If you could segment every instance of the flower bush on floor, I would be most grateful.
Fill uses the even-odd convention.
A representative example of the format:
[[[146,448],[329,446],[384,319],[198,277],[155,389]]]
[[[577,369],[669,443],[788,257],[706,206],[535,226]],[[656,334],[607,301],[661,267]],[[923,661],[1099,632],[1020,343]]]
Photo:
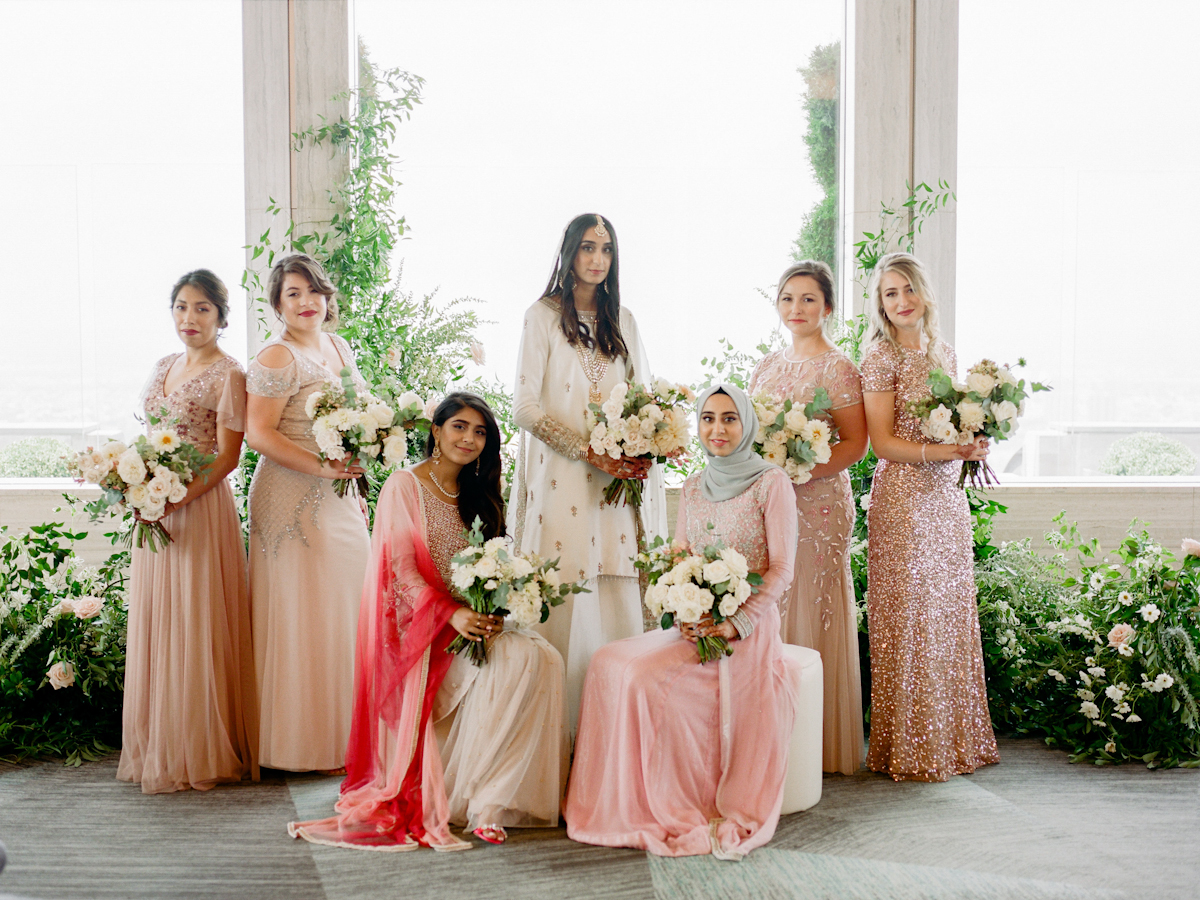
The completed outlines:
[[[71,764],[98,757],[119,745],[126,636],[125,573],[130,553],[116,552],[99,568],[84,564],[74,552],[74,543],[87,535],[68,531],[60,522],[32,526],[28,532],[10,536],[0,527],[0,756],[33,757],[47,755],[63,757]]]

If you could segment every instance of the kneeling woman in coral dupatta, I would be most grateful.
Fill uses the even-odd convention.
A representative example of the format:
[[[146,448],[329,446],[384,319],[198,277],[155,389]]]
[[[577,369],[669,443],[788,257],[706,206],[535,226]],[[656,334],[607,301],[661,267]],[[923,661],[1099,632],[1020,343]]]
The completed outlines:
[[[509,628],[503,619],[475,613],[449,592],[451,559],[467,545],[463,528],[479,516],[486,539],[504,534],[499,430],[489,406],[473,393],[449,395],[435,411],[425,462],[391,475],[379,496],[358,632],[353,722],[336,816],[318,821],[288,824],[291,835],[317,843],[372,850],[405,851],[424,845],[439,851],[469,849],[472,845],[451,835],[448,823],[465,825],[486,842],[501,843],[507,826],[556,826],[567,768],[564,671],[560,654],[536,632]],[[470,640],[489,640],[487,663],[480,666],[445,650],[460,633]]]
[[[779,600],[791,583],[797,536],[794,492],[786,474],[751,451],[758,424],[752,404],[740,389],[726,383],[700,397],[698,428],[708,463],[704,471],[688,479],[682,490],[675,541],[698,550],[719,541],[741,553],[764,582],[735,615],[716,625],[709,615],[697,622],[610,643],[593,656],[585,681],[573,770],[564,810],[569,838],[585,843],[638,848],[663,856],[712,855],[734,861],[771,839],[779,819],[794,707],[780,636]],[[698,638],[713,635],[730,640],[733,654],[701,666],[694,644]]]

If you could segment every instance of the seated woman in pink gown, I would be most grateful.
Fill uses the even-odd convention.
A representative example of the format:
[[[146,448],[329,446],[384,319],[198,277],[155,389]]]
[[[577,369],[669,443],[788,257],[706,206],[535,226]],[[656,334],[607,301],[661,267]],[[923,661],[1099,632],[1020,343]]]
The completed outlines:
[[[583,843],[644,849],[661,856],[711,855],[733,861],[771,840],[779,818],[794,708],[780,635],[779,601],[791,583],[797,536],[794,491],[783,470],[755,455],[751,448],[758,424],[753,406],[742,390],[728,384],[712,388],[699,399],[699,432],[708,467],[684,483],[675,540],[697,549],[720,540],[745,556],[750,569],[763,575],[763,583],[737,614],[718,625],[708,616],[695,623],[612,642],[593,655],[585,681],[573,769],[564,809],[568,836]],[[699,665],[694,642],[707,634],[730,639],[734,653],[714,663]]]
[[[359,618],[353,715],[344,779],[333,818],[289,824],[289,834],[316,843],[369,850],[404,851],[423,845],[440,851],[469,849],[472,845],[451,835],[448,824],[464,825],[490,844],[506,840],[505,826],[557,826],[568,758],[564,669],[561,655],[539,634],[473,611],[450,594],[451,559],[467,545],[463,526],[480,518],[485,539],[504,535],[504,506],[500,490],[500,432],[490,408],[475,394],[453,393],[436,408],[426,461],[390,476],[377,500],[371,555]],[[479,666],[445,651],[457,634],[490,642],[486,664]]]

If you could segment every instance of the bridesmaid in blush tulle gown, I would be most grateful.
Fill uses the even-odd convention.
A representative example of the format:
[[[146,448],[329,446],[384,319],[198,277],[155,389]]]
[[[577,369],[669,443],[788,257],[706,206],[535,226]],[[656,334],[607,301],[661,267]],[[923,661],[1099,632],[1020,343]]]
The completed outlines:
[[[347,367],[360,390],[366,389],[346,341],[322,328],[334,319],[333,287],[317,262],[297,253],[275,264],[268,283],[269,301],[285,325],[281,338],[261,349],[248,371],[248,444],[261,454],[250,489],[250,574],[255,652],[260,711],[260,761],[263,766],[294,771],[335,771],[342,768],[350,725],[357,613],[370,544],[364,503],[353,488],[340,498],[333,489],[334,480],[355,478],[363,469],[340,461],[321,461],[305,406],[308,397],[330,382],[340,383],[340,372]]]
[[[463,529],[478,518],[485,539],[504,535],[499,428],[489,407],[476,394],[454,393],[435,410],[426,461],[389,477],[380,494],[372,540],[372,560],[363,594],[359,624],[353,725],[347,757],[347,772],[333,818],[289,825],[290,834],[317,843],[369,850],[406,851],[424,845],[440,851],[469,849],[472,845],[451,835],[448,823],[464,826],[489,843],[503,843],[508,826],[556,826],[566,773],[568,750],[563,664],[560,654],[539,634],[472,611],[451,593],[451,559],[467,545]],[[444,652],[456,635],[490,642],[486,664],[477,666],[464,657]]]
[[[202,269],[184,275],[172,289],[171,306],[175,327],[186,351],[166,356],[155,365],[140,402],[145,416],[159,416],[164,408],[182,439],[215,456],[213,464],[189,484],[186,495],[167,504],[163,522],[173,541],[156,552],[135,548],[132,552],[121,755],[116,778],[140,783],[144,793],[211,788],[215,783],[258,778],[255,690],[245,556],[239,521],[227,475],[237,466],[245,424],[245,377],[240,365],[217,346],[218,330],[227,324],[228,298],[225,286],[213,273]]]
[[[859,374],[850,359],[829,341],[824,328],[835,312],[833,275],[826,263],[807,260],[789,267],[780,278],[775,308],[792,338],[791,347],[770,354],[758,364],[748,386],[752,397],[762,391],[780,400],[789,398],[801,406],[812,401],[818,388],[825,388],[833,406],[826,419],[838,429],[829,460],[812,468],[810,481],[795,487],[799,534],[793,583],[784,601],[782,635],[785,642],[815,649],[821,654],[824,671],[823,769],[852,775],[862,763],[864,737],[861,681],[855,599],[850,566],[850,549],[856,514],[847,468],[862,458],[867,448],[867,429]]]
[[[939,338],[935,303],[923,266],[909,254],[895,253],[881,259],[873,275],[869,305],[871,324],[862,370],[866,412],[872,445],[880,461],[874,476],[868,518],[869,534],[868,607],[872,684],[868,767],[899,780],[941,781],[999,760],[987,703],[974,577],[972,524],[964,491],[956,485],[962,460],[987,458],[987,438],[962,446],[932,443],[921,433],[918,420],[907,412],[906,402],[928,397],[927,377],[934,368],[943,368],[953,379],[957,364],[951,348]]]
[[[779,601],[791,582],[795,552],[797,515],[791,483],[783,471],[751,451],[758,424],[751,401],[733,385],[719,385],[698,399],[699,435],[708,461],[704,471],[689,478],[682,489],[675,540],[699,549],[719,539],[745,556],[750,569],[763,575],[763,583],[735,615],[716,625],[711,618],[610,643],[594,654],[585,681],[573,769],[564,810],[568,836],[580,842],[643,849],[660,856],[711,855],[733,861],[771,840],[780,814],[794,704],[780,638]],[[716,633],[732,642],[733,654],[702,666],[698,661],[695,639]]]

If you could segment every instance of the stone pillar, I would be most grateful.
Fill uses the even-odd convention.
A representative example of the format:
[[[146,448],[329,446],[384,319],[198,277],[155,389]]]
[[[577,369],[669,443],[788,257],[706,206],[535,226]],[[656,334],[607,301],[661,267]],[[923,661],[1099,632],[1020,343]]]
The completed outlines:
[[[325,121],[334,122],[350,113],[345,93],[351,88],[349,0],[243,0],[243,44],[246,243],[253,246],[270,228],[274,248],[281,248],[289,222],[294,222],[297,234],[309,232],[329,221],[336,209],[329,201],[330,194],[348,173],[348,159],[327,147],[292,150],[292,134]],[[251,358],[264,341],[278,333],[279,324],[270,309],[248,297],[248,354]],[[254,261],[247,250],[247,267],[257,272],[265,287],[268,270],[265,254]],[[271,200],[281,209],[277,215],[268,211]]]
[[[897,205],[907,198],[906,182],[913,185],[924,182],[935,188],[940,178],[957,188],[958,0],[856,0],[853,21],[853,121],[847,123],[853,145],[853,186],[850,210],[853,242],[864,232],[878,231],[880,204]],[[955,206],[952,202],[927,221],[916,240],[915,253],[928,265],[938,300],[943,336],[954,342],[956,231]],[[862,310],[861,290],[855,291],[855,312]]]

